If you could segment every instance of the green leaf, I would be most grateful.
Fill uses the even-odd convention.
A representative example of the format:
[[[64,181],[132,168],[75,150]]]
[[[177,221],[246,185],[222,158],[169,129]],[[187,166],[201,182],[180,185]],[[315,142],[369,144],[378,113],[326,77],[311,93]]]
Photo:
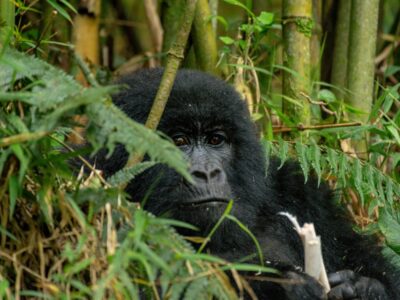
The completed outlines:
[[[399,146],[400,146],[400,135],[398,130],[392,125],[387,125],[386,128],[391,134],[394,139]]]
[[[95,259],[94,257],[90,257],[79,261],[79,262],[68,265],[64,268],[64,272],[69,276],[80,272],[85,269],[95,261]]]
[[[239,263],[234,263],[227,266],[222,268],[222,269],[229,270],[231,269],[239,271],[246,271],[259,273],[259,272],[275,274],[280,274],[280,272],[273,268],[267,267],[263,267],[258,265]]]
[[[87,114],[91,121],[90,125],[87,132],[87,137],[91,143],[95,146],[95,151],[105,145],[111,153],[118,143],[125,145],[125,149],[130,153],[148,154],[151,160],[167,164],[174,169],[190,182],[192,182],[191,177],[187,170],[188,166],[188,162],[184,158],[182,152],[171,142],[161,137],[151,130],[136,122],[130,118],[109,101],[102,101],[104,102],[94,103],[87,107]]]
[[[272,24],[274,20],[274,14],[272,13],[263,11],[256,19],[256,20],[262,24],[262,25],[267,26]]]
[[[23,149],[20,144],[14,144],[9,147],[18,159],[20,164],[19,170],[19,174],[18,179],[19,183],[22,184],[25,174],[29,166],[29,159],[28,154],[23,151]]]
[[[295,148],[297,153],[300,164],[302,170],[304,175],[305,183],[308,181],[309,167],[307,156],[307,149],[302,143],[298,142],[296,142]]]
[[[389,179],[391,178],[386,178],[386,200],[387,200],[389,204],[393,205],[393,200],[394,202],[393,195],[393,185],[391,180]]]
[[[7,289],[9,289],[9,285],[10,286],[8,281],[3,279],[1,280],[0,281],[0,298],[3,299],[7,299]]]
[[[66,19],[72,23],[72,20],[67,11],[56,2],[57,1],[51,0],[47,0],[48,3],[52,6]]]
[[[321,89],[318,93],[318,99],[323,101],[328,104],[334,102],[336,102],[336,98],[335,94],[331,91],[326,89]]]
[[[384,179],[381,173],[380,172],[376,172],[375,174],[376,180],[375,180],[378,193],[378,195],[381,199],[385,200],[386,198],[385,193],[383,187],[383,183]]]
[[[364,195],[362,188],[362,179],[363,181],[362,172],[362,168],[361,163],[359,159],[355,158],[354,161],[354,165],[352,169],[352,179],[353,179],[356,190],[357,190],[360,197],[361,203],[363,205],[365,204],[365,200]]]
[[[346,179],[346,175],[348,164],[346,155],[340,152],[339,157],[338,176],[339,181],[343,187],[345,187],[347,186]]]
[[[158,217],[151,222],[154,224],[169,225],[167,226],[179,227],[189,229],[194,231],[198,231],[199,229],[196,227],[188,223],[177,220],[171,219],[169,219]]]
[[[235,43],[235,40],[227,36],[222,36],[218,38],[226,45],[231,45]]]
[[[190,283],[187,287],[185,293],[184,300],[207,300],[208,298],[206,293],[205,293],[208,282],[206,278],[207,277],[201,277],[191,282]]]
[[[139,163],[129,168],[125,168],[117,172],[109,178],[107,180],[111,185],[116,186],[117,186],[128,183],[138,175],[156,164],[156,162],[148,161],[149,162],[145,162]]]
[[[19,197],[20,191],[20,186],[17,178],[15,175],[11,175],[9,181],[9,194],[10,208],[9,206],[10,213],[10,217],[12,217],[14,212],[17,200],[18,195]]]
[[[173,274],[171,269],[164,260],[151,249],[150,250],[149,246],[144,243],[140,241],[136,244],[136,245],[139,250],[150,260],[156,265],[158,266],[166,272],[171,276]]]
[[[368,188],[369,192],[373,194],[377,199],[378,193],[376,189],[376,187],[374,177],[375,170],[374,169],[371,165],[367,163],[368,164],[364,165],[363,170],[364,175],[367,181]]]
[[[260,261],[260,265],[263,266],[264,264],[264,257],[263,252],[259,243],[255,235],[248,229],[246,225],[245,225],[238,219],[234,216],[230,215],[227,215],[227,219],[231,220],[232,221],[238,225],[242,231],[244,231],[252,240],[256,247],[258,254],[259,259]]]
[[[380,209],[380,216],[378,221],[379,227],[383,235],[385,236],[388,246],[392,249],[398,254],[400,254],[400,225],[393,216],[389,214],[387,210],[383,209]]]
[[[77,13],[77,11],[68,1],[64,0],[60,0],[61,4],[62,3],[71,10],[75,13]]]
[[[279,151],[278,156],[280,160],[280,164],[278,168],[279,169],[283,166],[285,162],[288,158],[289,144],[281,138],[280,137],[278,141],[279,143],[278,147]]]
[[[391,76],[395,74],[400,71],[400,66],[393,65],[389,65],[385,70],[384,72],[384,76],[387,77]]]
[[[328,148],[327,151],[327,159],[329,163],[330,168],[333,173],[333,174],[337,174],[338,170],[338,156],[336,151],[330,148]]]
[[[389,261],[395,266],[399,269],[400,269],[400,255],[394,251],[390,247],[386,246],[385,248],[384,246],[382,252],[385,258]]]
[[[318,187],[320,184],[322,175],[321,160],[324,158],[321,156],[321,152],[319,147],[313,139],[311,146],[310,145],[311,164],[313,167],[317,175],[318,179]]]
[[[255,16],[251,10],[245,5],[239,1],[237,0],[224,0],[224,2],[243,8],[253,19]]]

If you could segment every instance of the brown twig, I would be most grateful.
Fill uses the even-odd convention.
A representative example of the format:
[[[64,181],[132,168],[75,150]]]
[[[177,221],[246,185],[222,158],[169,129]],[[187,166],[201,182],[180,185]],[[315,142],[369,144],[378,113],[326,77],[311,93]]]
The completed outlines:
[[[78,155],[78,157],[83,163],[86,167],[90,169],[91,172],[97,176],[101,183],[106,187],[110,187],[110,184],[104,179],[99,170],[96,170],[94,166],[82,156],[80,155]],[[52,139],[61,145],[69,151],[72,152],[76,151],[66,143],[54,136],[50,136],[51,140]]]
[[[156,4],[154,0],[146,0],[148,1],[144,1],[144,6],[147,18],[148,23],[150,30],[155,52],[161,52],[164,32],[161,23],[160,19],[157,13],[157,11]]]
[[[328,124],[311,125],[305,126],[303,124],[299,124],[296,126],[290,127],[276,126],[278,127],[273,126],[273,132],[275,133],[279,133],[295,131],[314,130],[324,129],[333,128],[350,127],[355,126],[359,126],[363,125],[359,122],[350,122],[348,123]]]
[[[374,59],[375,64],[378,64],[385,60],[391,53],[393,53],[400,44],[400,42],[398,41],[394,41],[394,42],[390,44],[383,49],[380,54],[376,56],[375,61]]]
[[[38,132],[33,132],[23,133],[12,136],[7,137],[0,139],[0,148],[6,147],[12,145],[12,144],[21,143],[25,142],[39,139],[44,137],[50,134],[50,132],[46,131],[40,131]]]

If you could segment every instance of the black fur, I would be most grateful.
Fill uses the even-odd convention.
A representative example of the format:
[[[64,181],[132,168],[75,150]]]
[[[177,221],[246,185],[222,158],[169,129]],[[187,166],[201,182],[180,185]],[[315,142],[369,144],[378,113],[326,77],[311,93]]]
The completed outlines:
[[[200,124],[204,127],[218,126],[226,132],[228,146],[220,165],[226,177],[234,203],[233,214],[246,225],[258,237],[268,264],[282,271],[282,277],[294,279],[294,283],[283,280],[281,284],[254,280],[252,285],[260,299],[322,299],[322,290],[315,280],[302,273],[303,257],[301,241],[286,218],[277,213],[286,211],[298,217],[300,223],[312,222],[322,239],[323,255],[328,273],[344,270],[350,270],[333,275],[332,284],[336,285],[329,297],[333,299],[355,299],[400,299],[400,273],[382,257],[381,249],[373,239],[358,235],[352,230],[350,222],[343,217],[343,213],[332,201],[332,192],[323,184],[319,188],[312,178],[304,186],[304,178],[296,163],[287,163],[279,170],[277,160],[270,160],[268,170],[265,170],[265,158],[245,104],[233,88],[221,80],[197,71],[181,70],[178,74],[165,111],[158,129],[170,136],[180,127],[195,128]],[[206,236],[224,208],[203,207],[193,210],[182,209],[181,205],[188,196],[180,187],[186,184],[181,177],[172,170],[160,165],[149,170],[129,184],[127,191],[135,202],[147,197],[145,208],[157,215],[165,215],[194,224],[201,229],[200,235]],[[112,99],[126,114],[141,123],[145,122],[160,82],[162,69],[144,70],[122,78],[119,82],[130,86]],[[231,260],[237,260],[256,252],[253,242],[238,226],[230,221],[225,221],[207,246],[209,252]],[[127,159],[127,153],[119,146],[109,160],[99,156],[97,166],[104,170],[107,176],[122,168]],[[200,233],[182,232],[193,236]]]

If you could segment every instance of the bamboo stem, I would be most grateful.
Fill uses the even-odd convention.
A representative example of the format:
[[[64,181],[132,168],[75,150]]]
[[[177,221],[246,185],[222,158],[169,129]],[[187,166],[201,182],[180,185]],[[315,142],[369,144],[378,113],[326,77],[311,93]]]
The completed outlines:
[[[295,120],[306,126],[310,124],[311,118],[310,104],[308,100],[304,95],[310,95],[311,91],[310,77],[311,65],[310,50],[310,43],[313,25],[312,14],[312,0],[283,0],[283,14],[282,18],[283,26],[284,54],[284,62],[285,66],[294,72],[284,72],[283,77],[283,94],[287,97],[299,101],[302,105],[294,105],[284,100],[284,111]]]

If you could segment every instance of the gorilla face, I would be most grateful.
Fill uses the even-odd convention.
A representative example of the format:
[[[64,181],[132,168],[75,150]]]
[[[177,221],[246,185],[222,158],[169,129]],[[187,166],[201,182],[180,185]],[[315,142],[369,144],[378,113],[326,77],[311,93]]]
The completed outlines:
[[[179,185],[176,191],[176,196],[178,200],[177,210],[189,212],[194,211],[201,214],[203,218],[213,222],[220,217],[228,201],[233,198],[226,172],[232,160],[232,149],[226,132],[218,127],[206,128],[202,128],[201,123],[193,124],[195,128],[181,128],[171,135],[174,142],[181,150],[185,155],[190,164],[190,173],[194,180],[194,184],[190,184],[185,182]]]
[[[255,215],[259,209],[262,195],[265,195],[264,157],[246,106],[232,87],[220,80],[200,72],[181,70],[177,76],[158,130],[169,136],[185,155],[190,164],[190,172],[195,184],[188,183],[174,171],[164,166],[157,166],[143,174],[128,186],[127,190],[136,202],[144,200],[145,208],[157,215],[162,215],[188,222],[200,228],[202,234],[206,234],[222,215],[230,199],[234,201],[232,213],[244,221],[250,215]],[[131,118],[143,123],[146,119],[160,82],[162,73],[159,68],[140,72],[124,78],[120,83],[129,85],[129,89],[114,97],[114,102]],[[126,153],[122,155],[121,149],[117,149],[119,160],[126,160]],[[113,172],[117,171],[118,166],[114,166]],[[110,160],[115,162],[113,155]]]

